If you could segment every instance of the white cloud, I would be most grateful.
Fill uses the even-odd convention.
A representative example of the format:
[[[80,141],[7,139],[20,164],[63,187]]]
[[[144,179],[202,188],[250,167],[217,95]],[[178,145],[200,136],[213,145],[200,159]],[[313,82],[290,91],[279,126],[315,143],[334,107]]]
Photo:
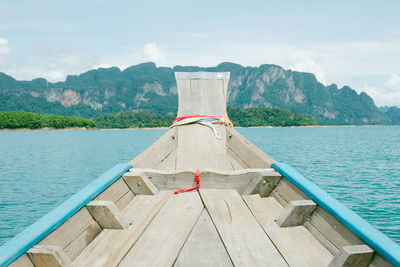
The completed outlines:
[[[110,64],[97,64],[93,66],[92,69],[106,68],[110,68],[114,66]]]
[[[386,105],[391,106],[400,106],[400,74],[391,74],[388,80],[383,83],[383,85],[378,87],[365,85],[363,89],[367,93],[373,98],[377,106],[382,106]]]
[[[144,49],[144,54],[146,58],[147,59],[156,63],[160,63],[164,58],[163,54],[161,52],[156,43],[148,43],[144,46],[143,51]]]
[[[8,54],[10,53],[10,49],[8,41],[6,38],[0,38],[0,54]]]
[[[307,72],[314,73],[318,81],[326,85],[327,83],[326,77],[324,72],[322,68],[313,57],[307,54],[307,53],[303,51],[299,51],[293,53],[289,55],[290,60],[295,63],[294,64],[294,65],[287,67],[290,69],[303,72]]]
[[[393,92],[398,91],[400,91],[400,75],[398,74],[392,74],[389,78],[384,84],[387,88],[392,89]]]
[[[53,81],[59,81],[66,78],[66,74],[61,71],[53,70],[48,72],[43,73],[43,77],[46,77],[48,80]]]

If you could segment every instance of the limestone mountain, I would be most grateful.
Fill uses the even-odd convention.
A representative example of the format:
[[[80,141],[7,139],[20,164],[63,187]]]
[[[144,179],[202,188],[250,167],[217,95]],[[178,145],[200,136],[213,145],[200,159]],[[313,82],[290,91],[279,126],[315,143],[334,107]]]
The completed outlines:
[[[93,70],[77,75],[69,75],[64,82],[51,83],[41,78],[30,81],[18,81],[4,73],[0,73],[0,111],[22,110],[43,113],[92,117],[106,113],[143,109],[151,109],[158,113],[163,114],[176,111],[178,102],[177,89],[173,73],[177,71],[229,71],[231,75],[228,91],[228,105],[242,107],[275,107],[311,115],[321,124],[351,124],[390,123],[388,117],[376,107],[372,99],[365,93],[359,94],[349,87],[338,88],[335,84],[325,86],[317,81],[316,77],[312,74],[284,69],[276,65],[265,64],[258,67],[245,67],[232,63],[222,63],[215,67],[204,68],[193,66],[158,67],[153,63],[144,63],[127,68],[122,71],[116,67]]]

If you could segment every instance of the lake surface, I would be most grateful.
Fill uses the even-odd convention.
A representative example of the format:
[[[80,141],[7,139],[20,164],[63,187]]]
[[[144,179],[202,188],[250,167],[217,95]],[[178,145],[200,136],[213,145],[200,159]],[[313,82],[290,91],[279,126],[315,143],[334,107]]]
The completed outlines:
[[[364,218],[395,241],[400,243],[400,126],[382,126],[380,127],[319,127],[297,128],[243,128],[237,130],[277,161],[287,163],[293,166],[300,172]],[[166,130],[149,130],[106,130],[70,131],[0,132],[0,246],[6,242],[115,164],[126,162],[141,152],[163,134]]]

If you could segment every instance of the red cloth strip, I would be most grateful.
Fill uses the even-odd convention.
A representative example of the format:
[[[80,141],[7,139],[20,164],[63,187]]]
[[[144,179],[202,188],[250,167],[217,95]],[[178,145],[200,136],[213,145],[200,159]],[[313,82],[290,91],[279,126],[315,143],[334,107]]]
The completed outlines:
[[[188,118],[198,117],[202,117],[213,118],[218,116],[202,115],[188,115],[186,116],[177,117],[173,122],[173,124],[180,121]]]
[[[199,188],[201,184],[200,173],[199,169],[197,169],[194,179],[194,181],[198,184],[195,187],[183,190],[175,190],[174,193],[175,194],[186,192],[192,191],[197,189]]]

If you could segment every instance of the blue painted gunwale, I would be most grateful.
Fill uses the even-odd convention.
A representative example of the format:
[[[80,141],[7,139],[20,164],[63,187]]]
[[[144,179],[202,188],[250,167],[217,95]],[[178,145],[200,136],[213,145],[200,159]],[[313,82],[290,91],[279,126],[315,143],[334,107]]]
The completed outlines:
[[[374,227],[354,212],[332,197],[327,193],[302,175],[290,166],[284,163],[273,163],[272,167],[278,171],[282,175],[301,190],[316,203],[342,223],[365,242],[369,246],[389,261],[396,266],[400,266],[400,246],[388,237]]]
[[[63,223],[108,187],[132,167],[130,164],[117,164],[85,187],[76,193],[64,202],[34,223],[27,228],[0,248],[0,266],[5,266],[11,263],[27,251]]]

